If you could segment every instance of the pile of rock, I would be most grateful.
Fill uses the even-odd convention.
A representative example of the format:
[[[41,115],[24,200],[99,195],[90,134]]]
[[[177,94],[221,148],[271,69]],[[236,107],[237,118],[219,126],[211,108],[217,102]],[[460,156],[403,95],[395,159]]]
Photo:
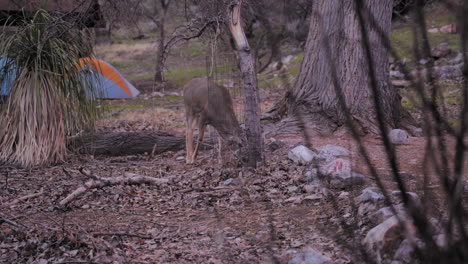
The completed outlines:
[[[314,151],[302,145],[293,148],[288,154],[288,157],[296,163],[302,165],[309,166],[305,176],[310,185],[323,185],[329,188],[336,189],[347,189],[353,186],[362,185],[365,181],[365,176],[359,173],[352,171],[352,165],[349,159],[352,153],[348,150],[342,147],[333,145],[326,145],[318,148]]]

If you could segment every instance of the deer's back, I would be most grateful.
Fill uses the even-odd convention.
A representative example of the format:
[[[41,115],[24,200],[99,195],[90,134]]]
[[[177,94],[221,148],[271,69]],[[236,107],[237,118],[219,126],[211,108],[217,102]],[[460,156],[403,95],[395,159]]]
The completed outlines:
[[[196,78],[188,82],[184,87],[184,102],[187,114],[193,116],[202,115],[207,123],[221,122],[227,119],[232,119],[233,111],[231,98],[228,90],[224,87],[216,84],[210,81],[206,78]]]

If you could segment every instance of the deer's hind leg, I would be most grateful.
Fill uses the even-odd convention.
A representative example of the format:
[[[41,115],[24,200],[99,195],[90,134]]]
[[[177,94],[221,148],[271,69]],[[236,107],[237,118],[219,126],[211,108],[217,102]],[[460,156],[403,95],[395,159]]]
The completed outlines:
[[[197,118],[191,117],[187,117],[186,124],[186,163],[191,165],[194,161],[193,154],[194,151],[193,146],[193,131],[195,126],[197,122]]]

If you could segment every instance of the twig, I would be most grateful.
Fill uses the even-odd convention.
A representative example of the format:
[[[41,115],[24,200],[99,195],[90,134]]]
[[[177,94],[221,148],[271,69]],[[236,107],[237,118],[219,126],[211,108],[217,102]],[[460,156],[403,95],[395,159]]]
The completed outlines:
[[[131,237],[135,237],[145,239],[151,239],[154,237],[144,235],[142,234],[137,234],[127,233],[117,232],[115,233],[93,233],[91,234],[95,237],[100,236],[117,236],[121,237],[122,236]]]
[[[13,226],[18,227],[19,225],[19,224],[11,220],[4,218],[0,218],[0,224],[4,223],[9,224]]]
[[[42,189],[41,190],[39,193],[37,193],[26,195],[22,197],[16,199],[8,203],[7,203],[0,205],[0,208],[5,208],[10,207],[19,203],[27,200],[33,198],[40,196],[44,193]]]
[[[84,169],[79,170],[85,175],[94,179],[92,179],[86,182],[69,195],[59,203],[62,207],[67,204],[79,196],[91,189],[95,189],[100,188],[122,184],[130,185],[145,184],[152,184],[156,185],[163,184],[167,184],[171,182],[171,179],[165,178],[157,178],[139,175],[131,173],[125,173],[124,176],[118,177],[107,178],[95,176],[90,172]]]

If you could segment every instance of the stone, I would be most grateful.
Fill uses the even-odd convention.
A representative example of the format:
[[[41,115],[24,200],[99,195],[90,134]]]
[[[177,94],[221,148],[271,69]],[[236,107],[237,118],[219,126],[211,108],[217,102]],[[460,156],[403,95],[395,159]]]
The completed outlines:
[[[373,187],[367,187],[369,188],[364,189],[358,199],[360,203],[372,202],[376,202],[384,200],[385,197],[384,196],[379,188]]]
[[[363,241],[363,244],[366,245],[367,249],[371,252],[378,254],[383,251],[384,252],[393,246],[404,234],[400,224],[396,216],[393,216],[370,230],[369,231]]]
[[[308,184],[304,186],[304,191],[307,193],[316,193],[320,191],[321,186],[317,184]]]
[[[389,132],[389,136],[388,134],[391,143],[397,145],[403,144],[407,144],[409,140],[409,135],[405,130],[399,129],[393,129]]]
[[[332,260],[317,251],[313,249],[308,248],[296,254],[292,258],[292,259],[288,261],[288,264],[331,264]]]
[[[406,193],[410,200],[417,206],[421,206],[421,201],[420,196],[413,192],[408,192]],[[399,200],[401,203],[402,199],[402,194],[400,190],[396,190],[392,192],[392,196]]]
[[[291,60],[295,57],[291,55],[288,55],[288,56],[281,58],[281,62],[285,64],[287,64],[291,62]]]
[[[456,24],[449,24],[447,25],[443,26],[438,30],[442,33],[455,34],[457,33],[457,28]]]
[[[392,78],[396,78],[400,79],[405,77],[404,74],[399,71],[390,71],[390,77]]]
[[[332,145],[328,144],[330,145],[325,145],[318,148],[317,147],[318,155],[318,159],[327,161],[327,162],[332,160],[336,157],[345,156],[350,156],[351,152],[345,148],[338,146]]]
[[[317,155],[317,154],[308,148],[302,145],[301,145],[292,149],[288,154],[288,158],[300,165],[303,165],[310,164]]]
[[[424,65],[428,64],[431,60],[427,59],[422,59],[418,61],[419,64]]]
[[[405,88],[410,86],[411,84],[411,82],[406,80],[393,80],[391,81],[392,85],[393,86],[399,88]]]
[[[306,172],[305,175],[306,179],[308,183],[316,183],[320,182],[320,181],[317,169],[314,168]]]
[[[451,54],[452,50],[451,46],[446,42],[441,42],[443,43],[439,43],[439,44],[432,48],[431,53],[432,57],[437,58],[442,58],[447,56]]]
[[[319,169],[320,174],[330,176],[335,176],[341,174],[351,174],[351,162],[348,160],[338,158],[331,161],[323,166],[322,165]]]
[[[459,63],[461,64],[453,65],[447,65],[436,67],[434,67],[434,71],[437,77],[441,80],[449,80],[459,78],[463,76],[463,63]]]
[[[273,152],[279,149],[280,149],[286,145],[286,143],[282,141],[274,139],[275,138],[271,138],[267,140],[265,146],[266,144],[266,151]]]
[[[370,214],[370,219],[373,223],[378,224],[383,222],[393,216],[394,216],[394,214],[390,206],[386,207],[381,208],[371,215]],[[399,204],[394,206],[394,210],[395,209],[397,214],[404,216],[405,214],[404,206],[403,204]]]
[[[360,204],[358,210],[358,214],[361,216],[367,215],[370,213],[375,211],[383,205],[384,201],[384,196],[378,188],[372,187],[368,187],[362,191],[362,194],[358,197],[358,201]]]
[[[463,63],[463,54],[459,52],[457,54],[453,59],[449,61],[450,64],[455,65]]]
[[[345,189],[350,187],[364,184],[365,180],[365,176],[359,173],[353,172],[349,173],[341,173],[333,175],[333,176],[329,182],[329,186],[332,188],[339,189]]]
[[[416,264],[420,263],[420,262],[417,257],[415,248],[416,249],[417,248],[421,249],[424,248],[424,242],[419,239],[415,238],[411,240],[407,239],[403,240],[396,251],[393,258],[395,260],[392,263],[396,262],[404,264]]]

